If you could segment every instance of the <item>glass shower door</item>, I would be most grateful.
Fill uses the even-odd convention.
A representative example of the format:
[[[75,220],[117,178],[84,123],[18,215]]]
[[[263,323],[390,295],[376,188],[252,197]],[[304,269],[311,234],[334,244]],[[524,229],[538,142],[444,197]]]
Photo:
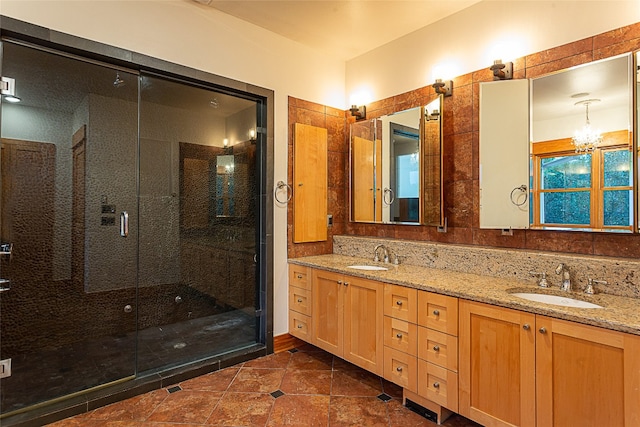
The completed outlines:
[[[257,252],[259,208],[257,200],[257,101],[235,95],[143,73],[141,77],[140,130],[140,247],[138,372],[147,372],[218,356],[256,344],[259,339]]]
[[[12,79],[19,102],[11,103],[4,95],[1,104],[1,118],[0,273],[3,282],[0,294],[0,359],[11,362],[11,375],[0,379],[0,416],[37,404],[135,375],[137,258],[138,243],[137,224],[138,74],[7,41],[2,41],[2,76]]]

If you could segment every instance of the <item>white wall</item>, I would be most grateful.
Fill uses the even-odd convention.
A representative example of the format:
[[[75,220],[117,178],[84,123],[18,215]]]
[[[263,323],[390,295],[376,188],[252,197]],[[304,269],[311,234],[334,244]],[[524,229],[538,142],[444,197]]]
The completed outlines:
[[[275,91],[275,147],[274,182],[287,179],[288,95],[341,108],[344,102],[344,62],[319,55],[297,43],[189,0],[105,1],[71,0],[0,0],[0,14],[84,38],[126,49],[270,89]],[[274,283],[276,307],[274,311],[274,335],[288,332],[286,245],[287,221],[286,207],[275,205],[274,210],[274,258],[275,266]]]
[[[367,93],[370,101],[381,99],[432,84],[436,78],[450,79],[467,73],[490,67],[495,59],[510,60],[578,40],[640,21],[640,2],[635,0],[575,1],[543,1],[485,0],[460,12],[347,62],[346,71],[346,94],[347,100],[354,94]]]

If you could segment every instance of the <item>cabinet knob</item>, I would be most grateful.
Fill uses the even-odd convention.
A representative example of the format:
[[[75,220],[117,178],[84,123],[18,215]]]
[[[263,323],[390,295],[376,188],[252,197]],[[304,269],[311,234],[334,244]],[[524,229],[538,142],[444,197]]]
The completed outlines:
[[[302,299],[299,298],[297,301],[298,303],[302,303]]]
[[[401,333],[397,333],[396,337],[398,338],[402,338],[403,336],[403,334]]]
[[[398,367],[395,369],[399,372],[402,372],[403,368],[399,366],[400,367]]]
[[[303,276],[301,275],[297,275],[298,280],[299,279],[302,279]]]
[[[400,301],[398,301],[395,303],[399,306],[402,306],[403,302],[399,300]]]
[[[348,282],[344,282],[344,286],[348,286],[350,284]]]
[[[440,349],[438,345],[435,345],[433,348],[433,349],[435,352],[439,352]]]
[[[530,325],[528,324],[524,324],[523,327],[524,330],[530,330]]]
[[[303,183],[299,183],[298,186],[303,186]]]
[[[434,384],[433,382],[433,387],[437,389],[437,388],[441,387],[440,386],[439,382],[435,382]]]
[[[433,314],[436,316],[439,316],[440,313],[439,310],[435,309],[437,310],[433,310]]]
[[[337,282],[340,286],[341,284],[342,286],[343,282],[342,280],[338,280]]]
[[[301,329],[304,327],[302,326],[304,325],[300,324],[296,326],[298,327],[297,328]]]
[[[547,331],[545,327],[541,327],[539,330],[539,331],[541,334],[545,334]]]

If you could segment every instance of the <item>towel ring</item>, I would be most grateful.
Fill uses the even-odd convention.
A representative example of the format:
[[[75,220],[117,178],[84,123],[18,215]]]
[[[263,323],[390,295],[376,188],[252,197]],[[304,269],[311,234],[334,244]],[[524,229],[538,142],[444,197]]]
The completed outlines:
[[[385,205],[389,206],[394,202],[395,198],[394,191],[390,188],[384,188],[383,195],[383,201]]]
[[[278,181],[274,190],[274,197],[277,202],[281,204],[286,204],[291,200],[292,194],[292,187],[288,184],[282,181]],[[278,196],[278,191],[284,188],[285,188],[286,190],[287,197],[284,201],[279,199]]]
[[[516,187],[511,191],[510,196],[511,203],[515,205],[516,206],[522,206],[527,202],[528,196],[528,191],[526,185],[523,184],[523,185]],[[517,190],[521,191],[524,195],[524,200],[520,203],[516,202],[514,198],[514,194]]]

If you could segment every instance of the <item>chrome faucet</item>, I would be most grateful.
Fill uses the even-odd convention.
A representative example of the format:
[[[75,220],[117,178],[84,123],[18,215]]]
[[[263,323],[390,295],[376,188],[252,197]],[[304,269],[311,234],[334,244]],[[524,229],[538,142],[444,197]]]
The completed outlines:
[[[562,275],[562,282],[560,286],[560,290],[568,292],[572,290],[571,287],[571,283],[569,270],[564,263],[560,263],[554,272],[558,275]]]
[[[383,250],[383,259],[384,263],[389,263],[389,254],[388,250],[385,245],[381,244],[380,244],[375,247],[374,252],[374,262],[379,262],[380,260],[378,253],[378,251],[381,247]]]

